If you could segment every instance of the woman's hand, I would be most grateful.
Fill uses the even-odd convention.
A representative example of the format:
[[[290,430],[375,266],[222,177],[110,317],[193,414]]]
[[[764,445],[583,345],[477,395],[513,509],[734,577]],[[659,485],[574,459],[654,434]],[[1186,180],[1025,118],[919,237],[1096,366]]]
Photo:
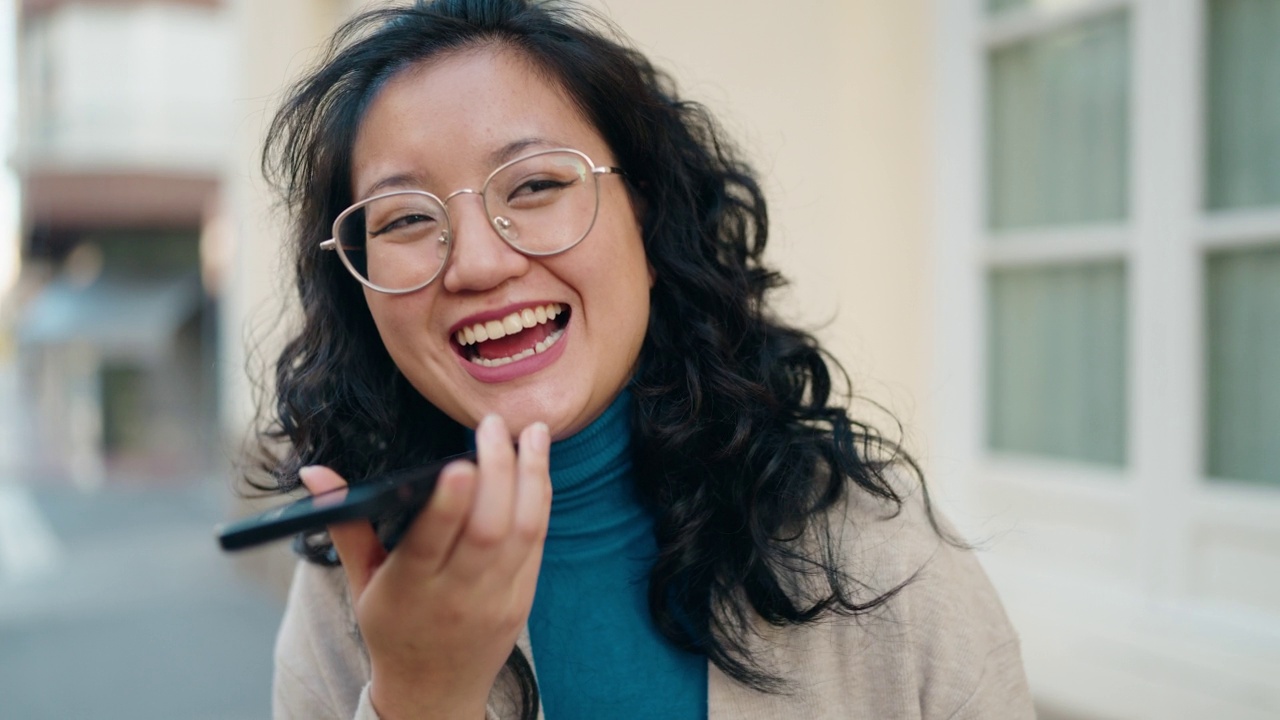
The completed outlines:
[[[504,422],[498,416],[486,416],[476,430],[478,464],[459,460],[444,468],[430,502],[392,552],[386,553],[368,521],[334,525],[328,529],[347,576],[358,623],[371,660],[371,701],[384,720],[403,718],[483,718],[490,688],[509,655],[530,613],[550,511],[549,434],[545,423],[533,423],[520,434],[518,458]],[[313,494],[344,485],[345,481],[326,467],[303,468],[300,479]]]

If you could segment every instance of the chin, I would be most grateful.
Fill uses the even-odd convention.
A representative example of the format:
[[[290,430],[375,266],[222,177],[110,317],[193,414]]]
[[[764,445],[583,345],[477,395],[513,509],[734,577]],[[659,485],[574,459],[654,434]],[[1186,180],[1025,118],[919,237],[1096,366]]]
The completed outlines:
[[[493,413],[502,417],[513,437],[517,437],[524,428],[535,422],[545,422],[554,441],[570,436],[590,423],[592,417],[587,417],[586,403],[566,402],[565,392],[550,390],[528,394],[518,391],[510,391],[492,402],[474,409],[463,423],[474,428],[485,415]]]

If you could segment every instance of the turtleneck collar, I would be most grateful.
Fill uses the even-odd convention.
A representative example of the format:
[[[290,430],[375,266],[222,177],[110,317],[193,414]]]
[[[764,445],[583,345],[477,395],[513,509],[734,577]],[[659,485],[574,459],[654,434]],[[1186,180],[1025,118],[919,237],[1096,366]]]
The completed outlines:
[[[553,443],[550,450],[550,468],[553,496],[545,556],[549,559],[561,553],[566,557],[610,551],[615,544],[628,542],[635,533],[648,534],[651,521],[636,498],[632,470],[631,443],[632,396],[625,388],[601,415],[578,433]]]
[[[552,443],[550,450],[550,468],[555,498],[580,493],[591,479],[626,472],[630,467],[631,413],[632,397],[625,387],[602,414],[576,434]]]

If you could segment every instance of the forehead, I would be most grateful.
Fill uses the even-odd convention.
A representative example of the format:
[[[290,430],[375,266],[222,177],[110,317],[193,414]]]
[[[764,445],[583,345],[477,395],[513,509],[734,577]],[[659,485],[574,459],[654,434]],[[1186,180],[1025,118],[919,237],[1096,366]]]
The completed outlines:
[[[406,68],[390,78],[372,99],[361,121],[352,155],[352,186],[357,197],[366,196],[366,189],[391,176],[412,177],[424,184],[477,183],[501,160],[504,148],[572,147],[588,154],[596,164],[610,160],[604,140],[559,85],[515,51],[501,48],[480,48],[457,52]],[[427,188],[452,191],[452,186]]]

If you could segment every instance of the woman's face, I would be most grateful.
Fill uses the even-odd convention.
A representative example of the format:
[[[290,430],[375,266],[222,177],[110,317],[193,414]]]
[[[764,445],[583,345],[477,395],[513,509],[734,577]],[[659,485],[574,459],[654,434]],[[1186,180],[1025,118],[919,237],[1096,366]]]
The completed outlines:
[[[499,413],[515,433],[533,421],[546,421],[555,439],[581,430],[605,409],[632,375],[647,327],[651,280],[636,212],[621,176],[599,175],[599,213],[587,238],[561,255],[539,258],[524,256],[503,242],[489,223],[479,194],[460,194],[447,202],[453,233],[453,252],[443,273],[426,288],[399,296],[365,289],[365,297],[382,340],[401,373],[428,400],[458,422],[473,428],[486,413]],[[604,140],[561,91],[509,50],[465,51],[407,69],[392,77],[373,99],[362,122],[353,151],[353,193],[357,199],[398,189],[422,189],[444,198],[462,187],[479,190],[490,172],[502,162],[545,148],[572,148],[584,152],[599,167],[617,164]],[[512,314],[524,320],[528,310],[534,326],[493,341],[459,344],[458,335],[496,321],[510,327]],[[510,362],[505,361],[542,342],[544,350]],[[557,318],[538,323],[549,308]]]

